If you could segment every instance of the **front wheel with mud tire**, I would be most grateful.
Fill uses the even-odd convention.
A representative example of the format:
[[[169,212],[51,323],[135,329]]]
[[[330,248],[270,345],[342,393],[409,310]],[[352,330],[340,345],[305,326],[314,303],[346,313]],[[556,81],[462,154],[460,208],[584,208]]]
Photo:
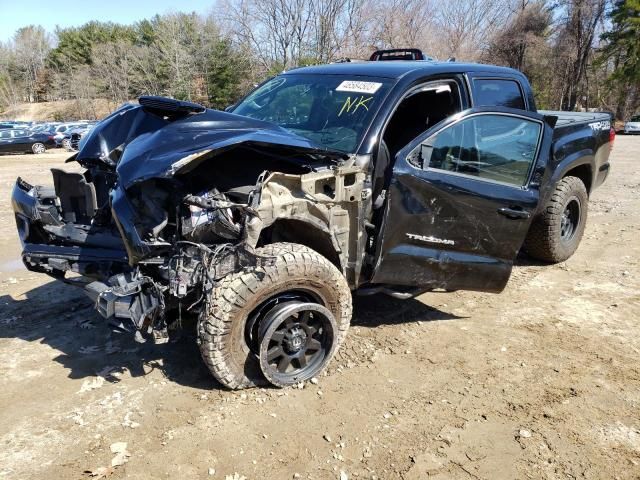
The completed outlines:
[[[227,388],[240,389],[269,383],[281,387],[304,381],[319,374],[327,365],[346,336],[352,313],[351,293],[345,278],[331,262],[310,248],[297,244],[277,243],[257,249],[257,254],[273,258],[273,264],[227,275],[210,293],[207,304],[201,313],[198,324],[198,341],[202,357],[215,378]]]
[[[525,249],[529,255],[543,261],[555,263],[567,260],[577,249],[582,238],[586,225],[588,205],[588,193],[583,182],[579,177],[567,176],[560,181],[550,199],[540,215],[535,219],[531,226],[524,245]]]

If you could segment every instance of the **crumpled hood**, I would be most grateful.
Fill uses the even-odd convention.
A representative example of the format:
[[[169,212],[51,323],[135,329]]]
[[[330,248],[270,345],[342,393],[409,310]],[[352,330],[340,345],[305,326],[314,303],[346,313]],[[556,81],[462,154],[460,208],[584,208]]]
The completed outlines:
[[[172,121],[150,112],[138,105],[125,105],[98,124],[85,139],[75,159],[81,163],[100,159],[108,164],[117,164],[116,170],[121,184],[125,189],[137,182],[151,178],[169,177],[199,158],[209,158],[228,149],[241,145],[263,149],[289,156],[296,153],[301,154],[300,163],[305,162],[305,155],[318,155],[329,161],[344,158],[344,153],[328,151],[306,139],[274,124],[230,113],[208,109],[201,113],[189,115]],[[119,158],[113,159],[115,151],[121,151]]]

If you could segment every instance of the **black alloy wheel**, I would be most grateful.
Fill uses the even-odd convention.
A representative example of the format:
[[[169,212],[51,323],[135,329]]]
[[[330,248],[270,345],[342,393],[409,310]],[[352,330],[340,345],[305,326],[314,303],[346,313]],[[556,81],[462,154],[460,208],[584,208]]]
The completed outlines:
[[[564,210],[561,218],[560,233],[561,241],[566,242],[570,242],[573,238],[580,223],[580,217],[581,211],[579,199],[575,197],[570,198]]]
[[[269,313],[277,306],[287,302],[304,302],[319,303],[321,300],[309,292],[302,290],[289,290],[271,297],[254,309],[248,317],[245,328],[245,341],[251,352],[257,356],[259,356],[261,341],[262,341],[261,332],[261,328],[262,322]]]
[[[310,379],[323,369],[335,346],[336,320],[328,309],[316,303],[292,301],[278,305],[268,312],[260,323],[260,367],[267,380],[273,384],[281,386],[290,385]]]

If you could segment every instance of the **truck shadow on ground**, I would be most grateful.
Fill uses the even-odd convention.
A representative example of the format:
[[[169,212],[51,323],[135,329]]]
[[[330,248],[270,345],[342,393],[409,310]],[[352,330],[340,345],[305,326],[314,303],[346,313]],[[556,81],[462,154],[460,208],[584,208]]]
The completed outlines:
[[[382,294],[367,296],[353,295],[353,301],[354,311],[351,325],[374,328],[380,325],[395,325],[420,321],[445,321],[465,318],[432,307],[416,299],[401,300]]]
[[[5,295],[0,296],[0,338],[16,338],[28,342],[40,342],[61,353],[52,359],[68,370],[68,378],[81,379],[100,376],[109,382],[115,383],[126,377],[116,373],[128,371],[131,377],[145,376],[157,369],[169,381],[193,388],[208,390],[222,388],[209,373],[201,359],[195,339],[195,322],[185,322],[185,332],[167,344],[156,345],[151,341],[141,344],[134,341],[133,333],[116,331],[94,311],[92,302],[80,289],[56,281],[52,281],[27,291],[16,297]],[[454,320],[460,317],[432,308],[417,300],[398,300],[382,295],[364,297],[354,296],[354,313],[352,325],[366,328],[419,321],[435,321]],[[23,344],[15,343],[13,354],[20,357]],[[25,354],[34,355],[31,350]]]
[[[552,263],[543,261],[530,256],[524,251],[520,251],[517,256],[514,262],[514,267],[543,267],[552,265]]]

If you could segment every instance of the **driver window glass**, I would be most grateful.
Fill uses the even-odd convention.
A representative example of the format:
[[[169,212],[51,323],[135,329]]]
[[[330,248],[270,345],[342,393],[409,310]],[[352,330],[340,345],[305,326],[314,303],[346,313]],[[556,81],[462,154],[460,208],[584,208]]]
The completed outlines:
[[[425,167],[508,184],[516,186],[524,186],[527,182],[531,168],[535,161],[537,148],[541,131],[541,124],[535,121],[517,117],[502,115],[477,115],[463,120],[437,133],[418,146],[410,155],[408,160],[415,165],[415,158],[420,159],[420,163]]]

